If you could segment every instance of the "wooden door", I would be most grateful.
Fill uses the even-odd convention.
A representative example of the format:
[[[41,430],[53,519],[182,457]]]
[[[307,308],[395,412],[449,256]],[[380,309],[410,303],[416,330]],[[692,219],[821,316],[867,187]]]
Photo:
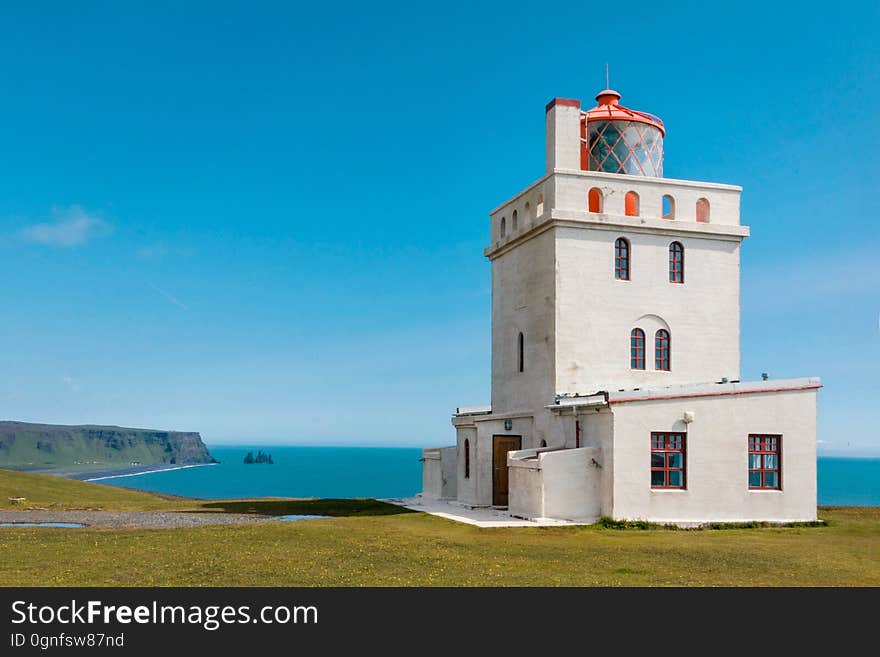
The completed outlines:
[[[493,439],[493,506],[507,506],[509,498],[509,481],[507,459],[508,452],[521,449],[521,436],[495,435]]]

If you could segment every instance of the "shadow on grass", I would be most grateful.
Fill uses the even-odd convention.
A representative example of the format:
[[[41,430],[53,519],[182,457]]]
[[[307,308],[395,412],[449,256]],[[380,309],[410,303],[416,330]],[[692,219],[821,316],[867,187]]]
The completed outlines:
[[[226,500],[206,502],[201,505],[204,510],[218,511],[226,513],[253,514],[270,516],[293,515],[318,515],[338,517],[351,516],[378,516],[417,513],[409,509],[368,498],[356,499],[279,499]]]

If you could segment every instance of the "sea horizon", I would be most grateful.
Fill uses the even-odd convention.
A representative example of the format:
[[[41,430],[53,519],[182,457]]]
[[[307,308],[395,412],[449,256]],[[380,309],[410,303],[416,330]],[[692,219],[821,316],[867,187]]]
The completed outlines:
[[[148,471],[96,477],[90,480],[103,484],[203,499],[246,498],[251,497],[394,498],[415,496],[421,489],[421,447],[394,447],[243,444],[236,445],[207,445],[218,464],[171,464]],[[880,506],[880,457],[838,456],[819,456],[817,460],[818,504],[822,506]],[[274,464],[243,464],[246,452],[260,450],[272,455]]]

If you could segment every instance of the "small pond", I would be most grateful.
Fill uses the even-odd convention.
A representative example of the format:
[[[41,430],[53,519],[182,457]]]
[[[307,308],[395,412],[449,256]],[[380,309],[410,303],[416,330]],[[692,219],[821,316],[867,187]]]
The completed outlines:
[[[308,519],[314,519],[327,518],[331,516],[315,515],[299,515],[293,514],[291,515],[286,515],[275,517],[274,520],[282,521],[286,522],[290,522]]]
[[[44,527],[67,528],[82,528],[86,526],[80,523],[58,522],[0,522],[0,527]]]

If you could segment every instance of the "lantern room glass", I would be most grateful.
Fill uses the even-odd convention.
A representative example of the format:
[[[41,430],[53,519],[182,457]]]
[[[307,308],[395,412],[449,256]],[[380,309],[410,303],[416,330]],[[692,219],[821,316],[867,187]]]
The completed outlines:
[[[649,124],[623,120],[588,121],[589,170],[653,177],[663,177],[663,135],[661,130]]]

